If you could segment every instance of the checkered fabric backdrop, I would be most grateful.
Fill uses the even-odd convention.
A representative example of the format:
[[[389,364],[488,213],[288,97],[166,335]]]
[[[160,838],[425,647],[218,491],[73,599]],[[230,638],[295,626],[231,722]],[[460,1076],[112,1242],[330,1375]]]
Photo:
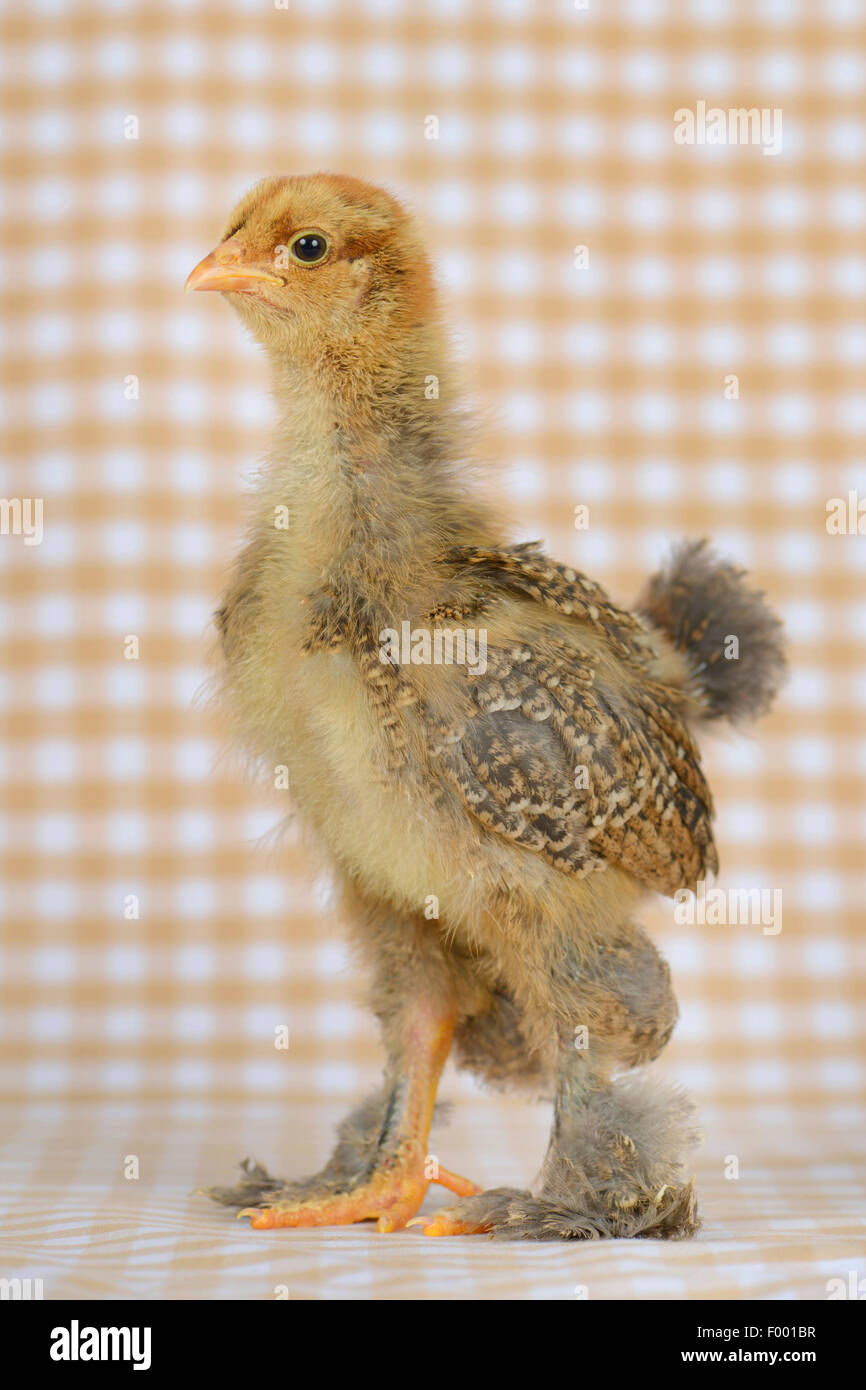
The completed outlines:
[[[200,699],[215,603],[240,532],[244,483],[267,444],[271,411],[263,361],[219,296],[182,297],[185,275],[214,242],[234,199],[262,174],[326,169],[357,173],[404,195],[422,217],[494,465],[490,486],[511,511],[518,538],[537,538],[627,601],[675,537],[705,534],[754,573],[788,623],[792,676],[776,712],[749,738],[707,745],[725,886],[783,890],[783,928],[678,926],[661,900],[646,920],[671,960],[683,1014],[668,1065],[708,1106],[746,1106],[759,1128],[803,1107],[851,1130],[865,1098],[863,921],[866,752],[866,536],[827,534],[826,501],[866,487],[866,258],[864,5],[856,0],[588,0],[352,0],[153,0],[34,0],[0,6],[2,30],[3,498],[44,499],[44,539],[1,534],[2,1094],[44,1104],[347,1101],[376,1075],[375,1028],[357,1009],[327,885],[291,825],[275,839],[285,802],[221,757],[220,717]],[[697,105],[782,109],[784,147],[677,145],[673,112]],[[274,1050],[274,1027],[289,1024],[290,1050]],[[577,505],[589,506],[589,529],[574,528]]]

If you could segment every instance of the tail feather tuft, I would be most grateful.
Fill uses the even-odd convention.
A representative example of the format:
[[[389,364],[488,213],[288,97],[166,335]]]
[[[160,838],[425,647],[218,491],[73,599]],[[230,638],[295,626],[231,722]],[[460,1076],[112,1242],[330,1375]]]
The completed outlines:
[[[786,668],[782,625],[760,591],[750,588],[744,571],[718,558],[703,540],[683,543],[674,553],[665,568],[650,579],[638,604],[639,613],[668,636],[675,648],[687,655],[703,697],[705,717],[736,722],[755,718],[769,710],[783,680]]]

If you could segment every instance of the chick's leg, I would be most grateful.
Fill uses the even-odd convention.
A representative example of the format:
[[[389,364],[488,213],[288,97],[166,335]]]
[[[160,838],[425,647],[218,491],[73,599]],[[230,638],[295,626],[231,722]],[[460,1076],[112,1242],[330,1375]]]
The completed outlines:
[[[405,1050],[392,1060],[386,1085],[387,1104],[384,1120],[369,1162],[342,1190],[311,1200],[284,1200],[278,1191],[265,1208],[245,1208],[239,1215],[248,1215],[255,1229],[341,1225],[377,1218],[379,1232],[388,1232],[403,1228],[421,1205],[431,1180],[462,1196],[476,1191],[472,1183],[428,1162],[427,1145],[439,1078],[450,1048],[454,1017],[422,997],[413,999],[412,1016],[406,1027]]]
[[[410,1223],[422,1226],[425,1236],[489,1233],[503,1239],[588,1239],[646,1236],[675,1239],[693,1234],[698,1227],[693,1183],[683,1177],[683,1155],[695,1140],[691,1105],[677,1089],[649,1076],[637,1074],[613,1080],[562,1042],[556,1102],[550,1142],[538,1184],[533,1192],[502,1188],[473,1195]]]
[[[225,1204],[241,1207],[255,1229],[341,1225],[375,1219],[382,1233],[402,1229],[419,1208],[432,1181],[463,1197],[478,1191],[473,1183],[443,1168],[428,1153],[428,1138],[439,1079],[450,1049],[455,1020],[454,996],[441,965],[430,932],[405,923],[392,952],[379,952],[373,995],[383,1026],[388,1057],[384,1090],[364,1103],[341,1125],[334,1155],[321,1173],[296,1183],[280,1183],[257,1166],[245,1166],[245,1180],[232,1189],[210,1188],[208,1195]]]
[[[667,968],[643,931],[627,923],[574,976],[573,1016],[557,1020],[557,1084],[551,1137],[540,1177],[533,1192],[502,1188],[482,1192],[413,1222],[433,1236],[489,1232],[500,1238],[541,1240],[633,1237],[680,1238],[698,1229],[694,1188],[684,1169],[696,1136],[692,1105],[680,1090],[642,1072],[615,1077],[615,1071],[652,1061],[668,1040],[676,1014]]]

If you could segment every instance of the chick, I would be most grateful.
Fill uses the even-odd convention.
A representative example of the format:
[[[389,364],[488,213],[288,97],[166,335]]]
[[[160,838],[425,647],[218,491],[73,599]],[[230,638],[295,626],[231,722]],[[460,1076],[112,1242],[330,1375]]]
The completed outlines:
[[[217,1201],[238,1206],[257,1228],[325,1226],[375,1219],[381,1232],[410,1225],[432,1180],[459,1199],[420,1223],[428,1235],[487,1232],[506,1238],[677,1237],[697,1229],[696,1200],[686,1165],[695,1130],[692,1106],[679,1090],[635,1071],[664,1048],[678,1016],[667,965],[636,919],[643,897],[693,887],[718,866],[711,828],[713,808],[692,731],[704,721],[757,716],[771,705],[784,665],[779,622],[742,575],[699,543],[682,546],[631,612],[617,607],[598,584],[529,544],[510,544],[468,477],[467,430],[425,251],[410,215],[390,194],[354,178],[321,174],[265,179],[232,212],[219,246],[192,271],[186,288],[221,291],[267,352],[280,420],[255,503],[251,530],[218,613],[225,697],[247,750],[265,766],[287,765],[297,811],[329,858],[381,1026],[387,1061],[383,1086],[344,1121],[330,1162],[314,1177],[283,1183],[249,1162],[237,1187],[208,1189]],[[550,1145],[534,1190],[481,1190],[427,1158],[428,1135],[439,1076],[453,1048],[457,1062],[495,1086],[521,1086],[556,1097]],[[739,659],[725,659],[729,636],[738,637]]]

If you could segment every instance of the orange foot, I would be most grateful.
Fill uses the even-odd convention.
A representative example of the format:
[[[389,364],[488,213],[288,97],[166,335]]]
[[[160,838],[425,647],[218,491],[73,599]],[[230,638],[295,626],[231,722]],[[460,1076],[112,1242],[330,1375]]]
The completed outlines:
[[[423,1235],[433,1237],[480,1234],[491,1232],[493,1226],[482,1221],[466,1221],[448,1215],[448,1207],[426,1216],[417,1216],[408,1222],[408,1226],[421,1226]]]
[[[367,1180],[350,1190],[311,1201],[270,1205],[263,1208],[245,1208],[238,1213],[238,1217],[249,1216],[253,1229],[305,1228],[351,1224],[376,1219],[379,1233],[388,1233],[405,1228],[422,1204],[430,1182],[434,1181],[460,1196],[470,1196],[482,1190],[470,1181],[441,1167],[436,1168],[436,1177],[427,1177],[422,1162],[409,1167],[376,1170]]]

